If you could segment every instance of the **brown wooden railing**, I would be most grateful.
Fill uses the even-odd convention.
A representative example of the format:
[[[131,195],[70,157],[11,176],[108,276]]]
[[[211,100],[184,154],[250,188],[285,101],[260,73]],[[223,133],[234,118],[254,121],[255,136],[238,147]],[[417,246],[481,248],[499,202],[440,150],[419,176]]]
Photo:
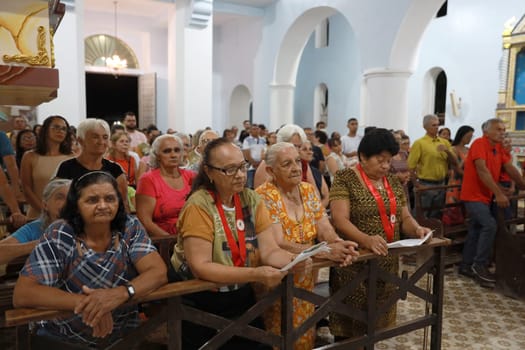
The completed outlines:
[[[293,284],[293,275],[288,274],[280,285],[259,301],[238,319],[231,320],[201,311],[184,304],[182,299],[184,295],[216,288],[222,286],[211,282],[196,280],[171,283],[162,287],[137,301],[141,303],[154,301],[166,303],[156,313],[130,334],[113,344],[108,344],[107,349],[128,349],[135,345],[161,324],[166,323],[169,336],[168,345],[169,350],[181,350],[181,321],[185,320],[216,329],[218,333],[200,349],[216,349],[233,336],[239,336],[257,341],[286,350],[293,349],[293,342],[315,324],[330,313],[340,313],[361,321],[367,324],[367,333],[355,338],[342,341],[322,347],[321,349],[343,349],[348,350],[362,348],[373,349],[375,343],[385,339],[407,333],[425,327],[431,326],[431,350],[441,349],[441,338],[443,314],[444,247],[449,244],[449,240],[434,237],[428,244],[418,247],[391,250],[390,254],[397,254],[409,252],[424,253],[425,259],[411,276],[405,271],[399,276],[380,269],[378,263],[378,257],[370,252],[362,250],[358,260],[366,263],[366,267],[353,281],[332,295],[324,297],[302,289],[295,288]],[[386,329],[376,329],[376,319],[399,300],[405,299],[410,293],[431,305],[430,312],[415,319],[397,324],[393,327]],[[18,349],[30,349],[30,340],[27,329],[30,321],[52,319],[72,314],[62,311],[26,309],[13,309],[5,312],[4,326],[17,326]],[[278,299],[282,300],[282,337],[248,325],[252,320],[261,315],[266,308]],[[294,297],[306,300],[318,306],[315,312],[299,328],[294,328],[292,322],[292,301]],[[368,283],[368,310],[357,310],[343,303],[343,299],[357,288],[360,283]],[[398,290],[383,304],[376,304],[376,286],[379,279],[396,285]],[[433,284],[431,289],[420,288],[417,284],[427,273],[433,276]],[[315,262],[314,267],[332,266],[330,262]]]

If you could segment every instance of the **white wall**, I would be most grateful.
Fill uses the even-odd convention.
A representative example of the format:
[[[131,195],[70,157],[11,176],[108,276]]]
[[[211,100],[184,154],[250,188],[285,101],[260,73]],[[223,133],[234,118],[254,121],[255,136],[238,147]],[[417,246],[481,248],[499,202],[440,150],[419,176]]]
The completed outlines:
[[[424,75],[434,67],[440,67],[446,72],[448,92],[455,90],[457,96],[462,98],[461,116],[457,117],[452,116],[449,94],[447,92],[446,126],[452,129],[453,136],[460,125],[469,125],[475,128],[475,136],[481,136],[480,127],[482,122],[495,116],[499,83],[498,72],[499,61],[502,53],[502,40],[503,24],[514,15],[518,20],[525,12],[525,3],[521,0],[508,0],[499,2],[471,0],[448,1],[448,16],[435,19],[431,22],[422,38],[416,70],[409,81],[409,121],[408,133],[414,139],[424,134],[421,124],[423,114],[428,112],[424,107],[423,89]]]
[[[303,52],[298,70],[295,97],[295,105],[294,114],[296,124],[314,127],[319,118],[313,121],[314,92],[316,87],[321,83],[326,83],[328,90],[328,121],[327,130],[332,131],[346,129],[346,120],[351,116],[359,116],[359,99],[361,75],[361,65],[359,61],[360,56],[352,29],[346,19],[340,13],[329,17],[329,47],[315,49],[314,33],[310,38]]]
[[[245,85],[253,96],[253,91],[255,64],[255,58],[260,47],[263,27],[263,19],[259,17],[244,17],[223,24],[214,26],[213,61],[214,87],[213,93],[214,99],[213,119],[214,123],[213,128],[220,130],[233,125],[241,126],[244,119],[249,119],[248,110],[244,117],[237,116],[232,117],[229,110],[232,91],[239,85]],[[254,118],[254,122],[260,123],[265,122],[264,118]]]

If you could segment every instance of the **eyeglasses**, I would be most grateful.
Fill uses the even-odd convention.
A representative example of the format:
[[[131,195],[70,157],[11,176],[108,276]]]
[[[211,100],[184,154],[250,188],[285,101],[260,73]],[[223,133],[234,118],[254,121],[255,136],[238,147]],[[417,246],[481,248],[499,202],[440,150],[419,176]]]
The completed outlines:
[[[58,131],[67,132],[68,128],[66,126],[52,125],[51,124],[50,129],[51,129],[55,131]]]
[[[239,170],[244,173],[248,171],[250,164],[244,161],[241,165],[237,166],[231,166],[224,168],[216,167],[209,164],[207,164],[208,167],[222,172],[227,176],[232,176],[236,174]]]

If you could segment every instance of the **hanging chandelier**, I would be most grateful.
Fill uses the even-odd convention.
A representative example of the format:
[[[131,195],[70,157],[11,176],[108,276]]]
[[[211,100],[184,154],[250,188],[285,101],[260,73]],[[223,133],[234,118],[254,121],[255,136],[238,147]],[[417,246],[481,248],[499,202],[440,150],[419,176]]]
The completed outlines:
[[[111,69],[115,71],[117,71],[121,69],[127,68],[127,60],[125,59],[121,59],[118,54],[117,52],[116,45],[118,39],[117,34],[117,6],[118,2],[114,0],[114,29],[115,47],[113,55],[110,57],[106,57],[105,60],[106,66]]]

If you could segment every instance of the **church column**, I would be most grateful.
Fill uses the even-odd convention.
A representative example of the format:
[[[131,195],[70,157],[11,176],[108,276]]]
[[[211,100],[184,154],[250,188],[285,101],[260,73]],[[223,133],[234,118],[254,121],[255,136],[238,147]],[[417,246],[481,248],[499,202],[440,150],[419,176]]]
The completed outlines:
[[[168,28],[168,110],[168,127],[188,133],[192,133],[207,126],[212,126],[212,53],[213,39],[212,22],[213,0],[177,0],[175,14],[171,17]]]
[[[283,84],[274,83],[270,85],[270,121],[269,130],[274,130],[285,124],[293,123],[294,121],[293,115],[294,107],[294,99],[295,85],[290,83]]]
[[[363,76],[363,81],[361,95],[361,125],[374,126],[390,129],[401,129],[406,130],[408,125],[408,80],[412,72],[403,70],[392,70],[386,69],[375,69],[366,71]]]

